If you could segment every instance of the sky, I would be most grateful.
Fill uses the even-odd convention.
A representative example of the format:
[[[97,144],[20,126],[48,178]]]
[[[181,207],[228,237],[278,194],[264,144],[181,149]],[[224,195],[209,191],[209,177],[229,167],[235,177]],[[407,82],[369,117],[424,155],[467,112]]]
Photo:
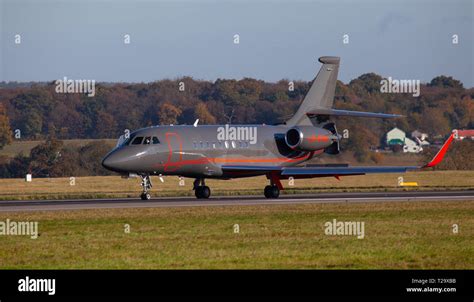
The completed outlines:
[[[396,79],[411,79],[426,82],[439,75],[451,76],[463,82],[465,87],[474,87],[474,0],[364,0],[360,1],[340,0],[309,1],[253,0],[194,0],[163,1],[123,0],[110,1],[102,0],[0,0],[0,81],[52,81],[66,77],[70,79],[87,79],[109,82],[147,82],[184,76],[207,80],[250,77],[273,82],[283,79],[308,81],[313,79],[320,67],[318,57],[328,55],[341,56],[339,79],[346,83],[364,73],[372,72]],[[15,44],[15,35],[21,35],[21,44]],[[124,44],[124,37],[130,34],[130,44]],[[453,35],[458,35],[458,44],[453,44]],[[344,45],[343,38],[347,34],[350,42]],[[234,43],[235,34],[239,35],[239,44]]]

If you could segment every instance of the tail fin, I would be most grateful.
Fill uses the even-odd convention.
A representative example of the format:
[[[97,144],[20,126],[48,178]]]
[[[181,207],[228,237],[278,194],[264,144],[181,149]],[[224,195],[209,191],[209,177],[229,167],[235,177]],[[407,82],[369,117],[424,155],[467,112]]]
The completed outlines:
[[[303,101],[294,116],[285,123],[290,126],[301,125],[313,125],[307,114],[310,110],[318,108],[319,109],[328,109],[332,108],[334,97],[336,84],[338,73],[340,58],[336,57],[325,56],[319,58],[319,62],[323,63],[323,64],[319,71]]]

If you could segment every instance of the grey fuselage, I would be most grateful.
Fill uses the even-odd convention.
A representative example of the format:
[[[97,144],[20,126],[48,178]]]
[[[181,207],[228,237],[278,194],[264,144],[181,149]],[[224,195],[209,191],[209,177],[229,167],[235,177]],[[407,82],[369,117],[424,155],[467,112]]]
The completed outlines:
[[[274,166],[293,166],[310,159],[314,156],[315,152],[307,152],[294,150],[289,147],[285,141],[285,135],[290,127],[283,125],[204,125],[200,126],[184,125],[174,126],[157,126],[140,129],[130,134],[128,140],[124,143],[120,143],[103,160],[104,167],[122,174],[176,175],[185,177],[202,178],[220,178],[224,179],[251,176],[264,174],[264,172],[255,171],[245,172],[223,172],[222,166],[240,166],[238,165],[265,167]],[[133,144],[134,139],[143,137],[143,141],[152,139],[156,142],[147,144]]]

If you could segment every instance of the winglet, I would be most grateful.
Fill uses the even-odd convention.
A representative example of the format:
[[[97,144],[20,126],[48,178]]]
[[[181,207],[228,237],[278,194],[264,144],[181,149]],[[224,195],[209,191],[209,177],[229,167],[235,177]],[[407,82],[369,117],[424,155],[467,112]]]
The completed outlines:
[[[443,159],[451,143],[454,138],[455,132],[457,130],[454,130],[438,152],[434,157],[429,163],[422,167],[423,168],[433,167],[440,163]]]

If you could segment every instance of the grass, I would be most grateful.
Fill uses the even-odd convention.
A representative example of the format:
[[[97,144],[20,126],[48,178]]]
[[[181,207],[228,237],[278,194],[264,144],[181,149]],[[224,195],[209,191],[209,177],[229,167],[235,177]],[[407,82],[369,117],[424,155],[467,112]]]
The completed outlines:
[[[474,269],[474,201],[441,202],[410,202],[325,204],[237,206],[128,209],[110,209],[21,213],[0,213],[0,221],[10,220],[17,221],[23,220],[38,221],[40,234],[37,240],[24,236],[0,236],[0,268],[5,269],[132,269],[251,268],[309,268],[350,269],[368,268],[383,269]],[[353,236],[329,236],[324,234],[324,223],[334,219],[341,221],[363,221],[365,225],[365,239],[358,239]],[[453,235],[452,224],[459,224],[459,233]],[[124,224],[130,224],[130,233],[124,233]],[[240,232],[234,233],[234,224],[239,224]]]
[[[22,179],[0,179],[0,200],[83,198],[106,198],[137,197],[141,189],[140,184],[140,179],[136,178],[128,179],[123,179],[119,176],[106,176],[102,177],[76,177],[72,186],[70,178],[34,178],[32,182],[26,182]],[[288,180],[282,182],[286,189],[283,193],[311,193],[341,191],[351,192],[356,191],[378,191],[417,190],[474,189],[474,171],[426,171],[403,174],[404,181],[410,182],[415,181],[420,185],[416,188],[398,188],[398,180],[399,174],[384,174],[344,177],[339,181],[334,178],[319,178],[299,180],[295,180],[294,186],[289,186]],[[264,177],[249,178],[228,180],[206,180],[206,184],[211,187],[213,195],[262,195],[264,186],[268,185],[268,180]],[[192,185],[192,179],[185,179],[185,186],[179,186],[177,177],[164,177],[164,184],[157,177],[153,177],[154,186],[152,190],[153,196],[193,196]]]

